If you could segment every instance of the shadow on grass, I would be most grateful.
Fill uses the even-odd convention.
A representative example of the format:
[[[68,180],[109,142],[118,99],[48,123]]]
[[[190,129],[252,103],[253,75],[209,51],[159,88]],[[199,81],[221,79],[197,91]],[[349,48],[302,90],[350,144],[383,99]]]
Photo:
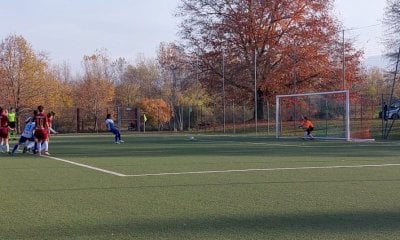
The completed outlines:
[[[322,214],[276,215],[261,214],[253,216],[240,215],[234,216],[205,216],[196,218],[150,219],[139,219],[132,216],[132,219],[115,221],[98,219],[98,223],[74,223],[77,225],[67,226],[57,225],[31,229],[24,229],[14,237],[42,239],[54,239],[67,238],[76,239],[82,237],[86,239],[96,239],[114,235],[122,236],[126,239],[137,239],[135,237],[142,239],[162,239],[166,237],[178,239],[219,239],[234,235],[236,239],[267,239],[272,236],[283,238],[285,236],[298,236],[294,239],[310,239],[319,234],[332,237],[327,239],[339,238],[344,235],[350,235],[359,240],[361,235],[379,235],[385,239],[393,239],[400,230],[400,212],[356,212],[352,213],[342,212],[343,213]]]
[[[383,179],[379,180],[363,179],[350,179],[346,180],[329,180],[307,181],[270,181],[252,182],[220,183],[188,184],[178,184],[152,185],[130,186],[126,186],[104,187],[86,187],[70,188],[48,189],[30,189],[26,192],[58,192],[81,191],[90,191],[107,190],[114,191],[112,190],[133,189],[137,189],[174,188],[192,188],[197,187],[201,188],[205,187],[222,186],[242,186],[249,185],[247,186],[256,185],[261,185],[284,184],[305,184],[326,183],[361,183],[359,182],[368,183],[385,182],[389,183],[394,182],[400,182],[400,179]]]

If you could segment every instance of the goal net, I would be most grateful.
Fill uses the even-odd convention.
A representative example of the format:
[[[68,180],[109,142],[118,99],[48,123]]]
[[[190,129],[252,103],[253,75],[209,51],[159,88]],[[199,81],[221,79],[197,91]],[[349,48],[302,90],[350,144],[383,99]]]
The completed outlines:
[[[301,94],[281,95],[276,95],[276,138],[303,137],[303,130],[299,126],[303,118],[306,117],[312,121],[314,126],[313,136],[317,138],[334,139],[341,139],[350,141],[350,119],[349,90],[340,91],[322,92]]]

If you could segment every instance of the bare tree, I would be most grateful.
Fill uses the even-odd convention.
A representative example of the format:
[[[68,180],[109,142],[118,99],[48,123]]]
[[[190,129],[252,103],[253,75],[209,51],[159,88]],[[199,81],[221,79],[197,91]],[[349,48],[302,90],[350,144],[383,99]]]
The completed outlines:
[[[387,0],[387,5],[385,9],[385,13],[383,21],[384,24],[386,29],[385,34],[385,43],[387,50],[388,54],[392,57],[392,59],[396,60],[397,56],[396,54],[399,50],[400,44],[400,0]]]

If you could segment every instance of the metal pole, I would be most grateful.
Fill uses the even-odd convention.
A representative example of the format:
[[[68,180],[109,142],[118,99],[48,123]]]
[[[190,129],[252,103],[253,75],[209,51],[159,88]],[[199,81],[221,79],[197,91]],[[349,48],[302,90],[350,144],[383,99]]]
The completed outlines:
[[[233,121],[233,133],[236,134],[235,118],[235,103],[234,101],[232,107],[232,111],[233,115],[232,113]]]
[[[245,104],[243,101],[243,113],[242,111],[243,117],[243,132],[244,134],[246,129],[245,114]]]
[[[346,91],[346,121],[345,120],[346,124],[345,126],[346,132],[346,140],[349,141],[350,141],[350,107],[349,100],[350,96],[349,95],[349,91]]]
[[[343,86],[342,89],[345,90],[345,80],[346,82],[345,77],[345,31],[343,28],[342,33],[342,43],[343,47],[342,52],[342,78],[343,84],[342,82]]]
[[[329,136],[328,135],[328,100],[326,96],[325,97],[325,137]]]
[[[392,104],[394,91],[398,71],[400,62],[400,47],[398,52],[396,64],[392,86],[389,103],[389,109]],[[385,134],[385,139],[387,139],[395,121],[395,119],[393,119],[388,129],[388,121],[386,121]]]
[[[258,129],[258,125],[257,121],[258,117],[257,100],[257,61],[256,48],[254,51],[254,94],[255,118],[255,131],[257,135]]]
[[[223,93],[223,131],[225,134],[226,130],[226,110],[225,93],[225,57],[224,48],[222,51],[222,75]]]
[[[173,116],[174,120],[173,123],[173,127],[174,131],[177,131],[177,124],[178,118],[177,120],[178,115],[176,111],[180,109],[176,109],[176,88],[177,84],[176,81],[176,77],[175,68],[173,67],[171,68],[172,74],[172,82],[173,80],[172,87],[172,100]]]
[[[269,102],[267,99],[267,135],[270,135],[270,111]]]
[[[280,99],[279,96],[276,96],[276,110],[275,123],[276,127],[275,132],[275,137],[278,138],[279,138],[280,132],[279,130],[280,126],[279,122],[280,106],[280,101],[279,103]]]
[[[384,105],[385,104],[383,93],[381,96],[381,110],[382,114],[381,119],[381,136],[384,140],[385,139],[385,135],[384,122],[386,115],[386,113]]]

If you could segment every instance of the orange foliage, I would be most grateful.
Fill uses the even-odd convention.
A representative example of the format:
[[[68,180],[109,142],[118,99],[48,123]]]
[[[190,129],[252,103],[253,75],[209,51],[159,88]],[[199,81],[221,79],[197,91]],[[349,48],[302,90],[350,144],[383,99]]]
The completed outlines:
[[[160,99],[142,99],[138,104],[144,114],[146,114],[148,124],[155,125],[167,123],[171,118],[172,114],[171,115],[171,110],[169,106],[164,100]]]
[[[256,78],[258,87],[262,88],[272,102],[276,94],[281,94],[335,90],[343,89],[342,73],[343,47],[340,29],[330,11],[334,0],[299,0],[243,1],[207,0],[202,1],[192,0],[184,0],[179,9],[181,15],[184,19],[181,30],[182,35],[187,42],[187,47],[192,48],[194,53],[200,52],[199,57],[203,75],[201,81],[213,93],[218,93],[222,87],[222,55],[224,59],[224,76],[227,97],[233,99],[247,99],[252,102],[254,94],[254,79]],[[345,47],[346,75],[346,89],[350,89],[353,85],[361,80],[359,72],[361,52],[354,49],[351,43],[346,41]]]

